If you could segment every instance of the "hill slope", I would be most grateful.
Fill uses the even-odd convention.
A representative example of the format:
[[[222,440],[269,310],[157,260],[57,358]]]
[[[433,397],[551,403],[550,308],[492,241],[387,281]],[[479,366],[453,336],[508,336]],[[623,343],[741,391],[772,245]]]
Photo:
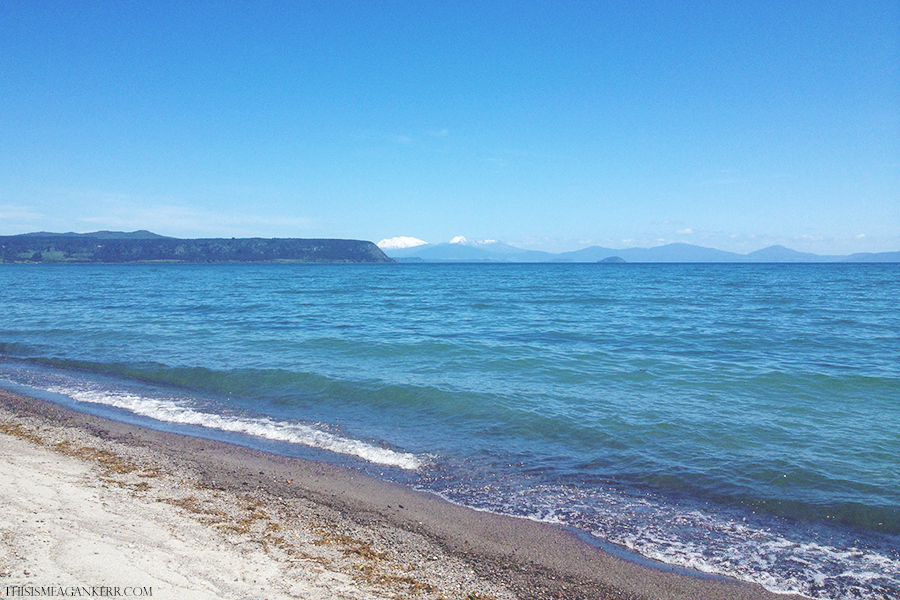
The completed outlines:
[[[99,232],[88,234],[67,234],[39,233],[11,236],[0,236],[0,262],[117,263],[140,262],[175,262],[198,263],[233,262],[291,262],[374,263],[393,262],[373,242],[354,240],[282,238],[182,239],[165,237],[142,231],[133,233]]]

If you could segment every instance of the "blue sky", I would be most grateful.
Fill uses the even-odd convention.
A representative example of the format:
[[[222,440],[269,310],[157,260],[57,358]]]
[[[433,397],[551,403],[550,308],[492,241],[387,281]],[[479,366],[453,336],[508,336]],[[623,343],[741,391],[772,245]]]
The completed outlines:
[[[898,2],[508,2],[117,2],[0,0],[0,235],[37,231],[149,230],[178,237],[328,237],[366,239],[412,236],[438,244],[460,234],[472,239],[489,238],[532,249],[562,251],[597,245],[619,248],[685,242],[746,253],[776,243],[819,254],[900,250],[900,6]]]

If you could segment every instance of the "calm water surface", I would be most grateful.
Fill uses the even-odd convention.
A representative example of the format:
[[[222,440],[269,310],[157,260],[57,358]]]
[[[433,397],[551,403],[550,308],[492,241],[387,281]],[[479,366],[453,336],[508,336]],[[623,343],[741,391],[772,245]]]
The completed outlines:
[[[468,505],[565,524],[660,561],[759,582],[774,590],[793,590],[818,598],[900,598],[900,265],[405,265],[0,265],[0,384],[53,398],[78,409],[160,428],[223,439],[285,454],[335,461],[427,489]]]

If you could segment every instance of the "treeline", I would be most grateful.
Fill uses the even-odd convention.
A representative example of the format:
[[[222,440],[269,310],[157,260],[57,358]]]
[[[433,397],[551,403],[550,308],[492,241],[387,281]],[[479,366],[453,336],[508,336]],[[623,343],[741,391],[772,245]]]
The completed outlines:
[[[150,238],[120,237],[109,237],[107,232],[103,236],[60,234],[30,234],[14,236],[0,236],[0,263],[106,263],[161,262],[206,263],[251,262],[363,263],[392,262],[373,242],[354,240],[283,238],[181,239],[158,236]]]

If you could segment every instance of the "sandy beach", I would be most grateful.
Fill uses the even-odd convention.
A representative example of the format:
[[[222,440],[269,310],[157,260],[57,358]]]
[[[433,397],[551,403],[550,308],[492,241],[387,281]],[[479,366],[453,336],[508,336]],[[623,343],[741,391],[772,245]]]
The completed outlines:
[[[175,598],[457,598],[461,599],[564,598],[675,600],[743,600],[792,597],[772,594],[758,587],[729,580],[674,573],[624,561],[598,549],[555,526],[468,509],[427,494],[332,465],[269,454],[224,443],[155,431],[79,413],[48,402],[0,391],[0,595],[64,595]]]

